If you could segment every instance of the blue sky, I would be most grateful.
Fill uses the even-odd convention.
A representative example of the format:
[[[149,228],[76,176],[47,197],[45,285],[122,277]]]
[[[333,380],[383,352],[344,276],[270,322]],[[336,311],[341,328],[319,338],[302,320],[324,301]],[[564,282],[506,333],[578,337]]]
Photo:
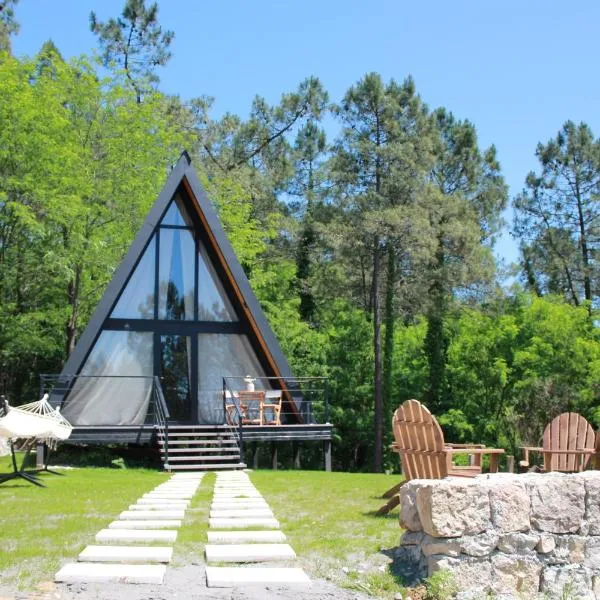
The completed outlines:
[[[377,71],[386,79],[402,80],[411,73],[422,97],[431,107],[445,106],[460,118],[468,118],[476,125],[481,146],[496,145],[511,197],[520,191],[527,172],[537,167],[534,152],[537,143],[554,136],[565,120],[585,121],[600,135],[600,80],[598,73],[597,29],[600,22],[600,3],[585,0],[575,3],[536,0],[407,2],[371,0],[234,1],[160,0],[160,23],[177,34],[172,47],[174,57],[166,68],[159,70],[162,90],[187,98],[204,94],[216,97],[214,117],[228,110],[245,116],[256,93],[273,102],[309,75],[319,76],[334,102],[366,72]],[[12,43],[15,54],[33,54],[50,37],[66,57],[90,52],[96,42],[88,27],[89,10],[95,10],[102,21],[121,12],[124,0],[22,0],[15,11],[22,30]],[[497,254],[509,261],[517,259],[516,246],[507,234],[497,244]]]

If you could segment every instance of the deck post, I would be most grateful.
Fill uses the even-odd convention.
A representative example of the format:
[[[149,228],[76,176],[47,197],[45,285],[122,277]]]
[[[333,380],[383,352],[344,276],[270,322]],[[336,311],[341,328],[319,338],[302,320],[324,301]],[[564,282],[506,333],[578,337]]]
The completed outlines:
[[[330,473],[332,469],[331,452],[331,440],[325,440],[323,443],[324,452],[325,466],[325,470]]]
[[[259,467],[259,446],[258,442],[253,442],[252,453],[253,469],[257,470]]]
[[[293,442],[293,452],[294,460],[293,458],[294,468],[297,469],[301,469],[301,449],[300,442]]]
[[[272,441],[274,442],[271,442],[271,456],[272,468],[273,470],[277,470],[278,466],[278,451],[276,442]]]

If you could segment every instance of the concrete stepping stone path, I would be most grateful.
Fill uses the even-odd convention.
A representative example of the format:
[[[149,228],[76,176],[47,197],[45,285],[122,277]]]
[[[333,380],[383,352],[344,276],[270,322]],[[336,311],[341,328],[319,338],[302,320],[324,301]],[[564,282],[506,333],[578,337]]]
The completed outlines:
[[[96,534],[95,539],[98,544],[87,546],[79,555],[78,562],[65,565],[55,576],[55,582],[74,583],[139,583],[162,584],[166,571],[166,565],[172,558],[173,546],[150,546],[142,545],[157,542],[172,544],[177,540],[177,531],[181,525],[187,508],[202,479],[203,473],[174,474],[168,481],[156,487],[120,514],[119,520],[111,522],[107,527]],[[127,545],[135,542],[135,546]]]
[[[267,503],[245,473],[218,474],[211,506],[209,520],[208,542],[205,546],[207,586],[232,588],[250,585],[288,584],[307,584],[311,581],[302,569],[289,567],[241,566],[247,563],[287,563],[296,559],[296,555],[292,547],[285,543],[286,537],[279,529],[279,524]],[[225,567],[210,566],[210,563],[234,563],[239,566]]]

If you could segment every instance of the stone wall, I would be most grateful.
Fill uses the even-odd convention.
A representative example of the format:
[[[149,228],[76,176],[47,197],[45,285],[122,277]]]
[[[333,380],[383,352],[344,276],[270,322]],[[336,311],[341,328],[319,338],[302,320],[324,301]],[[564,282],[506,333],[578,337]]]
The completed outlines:
[[[499,474],[479,476],[473,479],[415,480],[404,485],[400,492],[400,521],[406,532],[402,535],[397,555],[405,574],[412,577],[413,583],[441,569],[450,569],[464,597],[485,597],[489,594],[506,598],[569,598],[600,599],[600,470],[575,474]]]

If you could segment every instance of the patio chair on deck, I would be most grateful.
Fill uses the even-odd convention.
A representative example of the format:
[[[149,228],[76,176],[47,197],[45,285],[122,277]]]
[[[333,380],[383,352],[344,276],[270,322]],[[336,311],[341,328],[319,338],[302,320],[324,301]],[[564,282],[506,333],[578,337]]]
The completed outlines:
[[[504,449],[494,449],[486,448],[482,445],[452,444],[445,443],[442,430],[435,418],[426,407],[416,400],[406,400],[394,413],[393,422],[394,444],[390,447],[399,454],[405,480],[387,491],[383,496],[391,498],[389,502],[380,508],[377,514],[381,515],[386,514],[400,503],[398,491],[404,483],[413,479],[439,479],[449,476],[472,477],[482,473],[481,458],[484,454],[490,455],[489,472],[497,472],[499,456],[504,453]],[[473,456],[472,464],[465,466],[454,465],[452,460],[454,456],[460,454]]]
[[[272,392],[267,392],[265,401],[263,405],[263,424],[266,425],[281,426],[281,420],[282,392],[280,391]]]
[[[575,472],[583,471],[587,467],[597,450],[596,436],[592,427],[586,419],[577,413],[565,412],[554,418],[545,428],[541,447],[522,447],[523,453],[523,459],[520,463],[521,467],[528,468],[530,464],[530,453],[543,453],[544,471]]]
[[[265,399],[265,391],[239,391],[238,395],[242,417],[242,425],[263,425],[263,410]]]

